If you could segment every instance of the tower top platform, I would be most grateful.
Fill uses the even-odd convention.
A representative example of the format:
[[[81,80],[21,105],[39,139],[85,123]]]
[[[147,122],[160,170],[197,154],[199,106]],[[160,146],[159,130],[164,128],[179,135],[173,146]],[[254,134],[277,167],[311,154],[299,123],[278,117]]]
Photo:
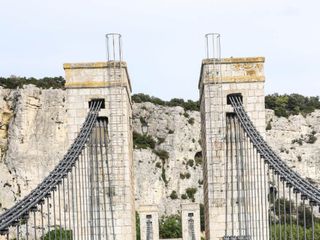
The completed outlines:
[[[220,60],[210,59],[204,59],[202,62],[199,83],[199,89],[204,84],[213,83],[216,78],[221,78],[221,83],[232,83],[255,82],[265,82],[264,70],[264,66],[265,58],[260,56],[258,57],[228,58],[224,58]],[[211,76],[215,76],[215,79],[213,77]]]
[[[105,62],[97,62],[75,63],[66,63],[62,65],[65,71],[65,76],[66,80],[65,87],[68,88],[100,88],[114,86],[126,86],[131,90],[131,85],[126,62],[122,61],[109,61]]]

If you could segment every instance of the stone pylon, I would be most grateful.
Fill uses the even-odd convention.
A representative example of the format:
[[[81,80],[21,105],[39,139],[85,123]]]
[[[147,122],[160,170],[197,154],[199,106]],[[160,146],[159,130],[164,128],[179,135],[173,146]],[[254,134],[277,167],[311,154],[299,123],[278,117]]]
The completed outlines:
[[[243,207],[244,211],[237,207],[244,199],[243,194],[236,190],[238,180],[236,174],[239,169],[237,165],[226,164],[230,156],[236,158],[238,157],[234,151],[230,154],[226,154],[228,147],[226,143],[226,136],[227,116],[234,116],[234,111],[228,100],[229,94],[234,94],[240,97],[246,111],[260,134],[265,135],[265,120],[264,87],[265,78],[264,73],[264,57],[255,57],[252,58],[205,59],[202,63],[199,85],[202,123],[201,127],[202,133],[202,142],[204,161],[204,194],[206,233],[206,239],[213,240],[227,238],[232,236],[238,239],[247,239],[246,237],[253,239],[268,239],[268,221],[267,214],[262,214],[267,208],[267,191],[265,182],[265,174],[260,170],[265,167],[263,161],[257,158],[255,167],[249,171],[244,173],[246,179],[257,179],[250,182],[246,182],[245,188],[251,188],[250,196],[245,196],[252,199],[254,195],[258,199],[262,199],[259,203],[260,210],[258,210],[256,203],[247,201],[246,206]],[[252,223],[249,230],[244,229],[244,225],[248,225],[250,221]],[[232,129],[240,129],[239,122],[237,128]],[[253,187],[253,182],[257,182]],[[257,191],[257,195],[252,194]]]
[[[140,236],[141,240],[159,240],[159,220],[158,207],[155,205],[143,205],[139,207],[140,225]]]
[[[106,62],[80,63],[68,63],[64,64],[67,96],[66,102],[68,114],[68,135],[70,144],[74,141],[86,116],[92,100],[100,98],[103,102],[102,107],[98,117],[106,119],[108,132],[105,137],[108,148],[103,154],[107,154],[108,164],[108,170],[105,163],[101,163],[103,167],[99,167],[99,176],[92,176],[94,180],[88,188],[95,188],[99,190],[93,197],[88,194],[89,201],[84,201],[85,205],[82,209],[88,209],[92,215],[85,219],[84,227],[90,226],[90,236],[93,235],[94,239],[129,239],[133,240],[136,238],[135,229],[135,212],[133,182],[132,139],[132,125],[131,86],[126,63],[122,61],[110,61]],[[89,199],[94,197],[101,201],[94,202]],[[92,227],[94,221],[99,231]],[[80,236],[76,239],[86,239],[86,236]],[[103,205],[102,202],[106,198],[107,204]],[[77,216],[81,215],[78,208]]]
[[[197,203],[189,203],[187,204],[182,204],[181,207],[181,212],[182,232],[183,240],[200,240],[201,238],[200,217],[200,205]]]

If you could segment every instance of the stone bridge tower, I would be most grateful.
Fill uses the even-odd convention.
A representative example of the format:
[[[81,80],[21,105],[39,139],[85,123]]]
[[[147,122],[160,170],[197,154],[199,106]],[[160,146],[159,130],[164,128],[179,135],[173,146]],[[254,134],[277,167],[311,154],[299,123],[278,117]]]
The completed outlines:
[[[79,131],[81,126],[85,119],[89,108],[90,102],[95,99],[103,99],[103,105],[98,118],[106,118],[108,126],[108,136],[106,136],[108,147],[107,154],[109,170],[100,168],[99,172],[99,176],[95,178],[95,185],[100,186],[99,195],[100,200],[107,196],[108,200],[107,206],[101,205],[102,201],[94,206],[86,206],[93,211],[93,219],[86,219],[86,223],[90,225],[90,221],[99,221],[103,230],[99,232],[100,237],[93,229],[94,239],[110,239],[114,240],[118,239],[135,240],[135,212],[133,182],[132,139],[132,123],[131,86],[126,63],[121,60],[121,52],[118,58],[112,58],[116,53],[114,48],[107,62],[77,63],[68,63],[64,64],[65,76],[66,81],[65,86],[67,92],[68,130],[69,143],[71,144]],[[96,215],[96,213],[107,207],[106,217],[102,212]],[[119,35],[112,35],[113,41],[119,41]],[[105,192],[102,190],[105,186]]]
[[[255,208],[255,202],[248,203],[251,205],[245,213],[238,210],[237,206],[243,199],[243,195],[239,196],[236,190],[239,179],[236,178],[237,165],[226,164],[232,156],[236,158],[236,153],[227,154],[226,137],[227,116],[234,114],[234,110],[228,101],[229,94],[235,94],[241,97],[245,109],[256,127],[264,137],[265,128],[264,82],[265,80],[263,68],[264,66],[264,57],[242,58],[228,58],[222,59],[218,57],[203,59],[199,83],[202,127],[202,142],[204,161],[203,169],[204,173],[204,199],[205,207],[206,239],[214,240],[219,239],[269,239],[266,235],[268,224],[267,214],[263,214]],[[256,167],[249,172],[244,173],[258,180],[251,194],[255,191],[260,192],[260,195],[254,196],[259,199],[263,199],[262,208],[265,212],[267,208],[266,193],[266,185],[263,186],[265,175],[258,170],[264,168],[263,162],[256,162]],[[256,225],[251,226],[251,231],[245,233],[242,226],[245,223],[240,224],[238,219],[255,219]],[[264,229],[258,230],[257,224],[264,224]],[[234,209],[233,213],[230,209]]]

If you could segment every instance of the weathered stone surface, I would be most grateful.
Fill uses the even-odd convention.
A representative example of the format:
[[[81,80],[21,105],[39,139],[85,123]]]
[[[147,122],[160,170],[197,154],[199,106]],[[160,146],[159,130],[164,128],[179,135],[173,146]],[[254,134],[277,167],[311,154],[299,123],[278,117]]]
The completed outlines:
[[[196,153],[202,151],[199,143],[200,137],[200,116],[199,112],[185,112],[183,108],[179,107],[167,107],[159,106],[149,103],[133,104],[133,123],[134,131],[142,133],[141,121],[146,121],[148,124],[148,135],[151,135],[157,143],[155,150],[166,150],[169,154],[169,159],[164,161],[163,171],[162,168],[162,162],[160,158],[149,149],[134,150],[134,155],[136,171],[136,201],[137,205],[141,205],[154,204],[159,205],[160,215],[166,213],[166,214],[175,213],[180,210],[180,204],[192,201],[192,199],[181,199],[182,195],[186,195],[186,188],[197,188],[194,198],[194,202],[202,202],[203,194],[202,184],[203,184],[202,168],[200,162],[196,163],[195,158]],[[171,194],[175,191],[178,197],[176,200]],[[163,178],[165,176],[167,185]]]
[[[66,150],[67,141],[66,128],[66,111],[64,103],[65,99],[65,92],[60,90],[42,90],[31,85],[22,89],[14,90],[1,90],[0,93],[6,103],[1,105],[1,116],[5,112],[11,116],[8,131],[0,137],[2,142],[6,142],[5,149],[0,165],[0,204],[4,209],[12,206],[16,200],[24,196],[39,184],[42,180],[54,167],[62,157]]]
[[[89,107],[89,103],[94,99],[98,99],[103,100],[102,111],[99,112],[99,117],[107,119],[108,125],[108,135],[110,139],[108,142],[108,168],[95,164],[96,168],[100,170],[93,173],[96,180],[90,180],[91,184],[89,188],[96,189],[95,199],[88,204],[82,204],[83,208],[87,208],[92,212],[100,210],[98,214],[94,217],[88,216],[84,217],[84,222],[97,221],[89,230],[101,234],[103,239],[108,239],[112,237],[115,239],[136,239],[135,234],[135,208],[134,193],[132,139],[131,119],[132,115],[130,82],[125,63],[107,62],[108,63],[97,62],[95,63],[87,63],[65,64],[64,67],[66,74],[66,83],[68,118],[68,136],[70,145],[73,142],[86,118]],[[114,193],[112,199],[112,209],[106,207],[108,204],[103,191],[98,191],[103,187],[106,191],[109,189],[114,189]],[[81,203],[74,214],[81,219],[82,214]],[[115,220],[111,228],[107,220],[108,216],[113,216]],[[90,237],[85,232],[81,232],[82,237],[86,238]],[[110,182],[105,172],[110,170]],[[96,149],[94,155],[99,155]]]
[[[244,187],[241,188],[239,182],[242,178],[243,184],[251,188],[253,187],[253,181],[248,181],[249,178],[255,178],[255,184],[256,192],[260,192],[259,198],[261,198],[262,207],[266,210],[267,196],[266,190],[267,186],[259,183],[263,183],[266,177],[259,171],[262,167],[262,161],[256,161],[255,166],[255,171],[250,171],[249,157],[245,160],[249,161],[242,166],[232,160],[239,158],[241,150],[234,150],[232,142],[237,142],[237,136],[241,135],[237,129],[239,124],[230,114],[235,111],[231,107],[228,99],[229,95],[238,95],[251,120],[262,136],[265,136],[265,115],[264,92],[264,72],[263,70],[264,58],[230,58],[217,61],[213,59],[204,60],[201,69],[199,84],[201,121],[201,127],[204,157],[203,172],[204,170],[204,198],[206,239],[221,239],[225,236],[241,236],[244,232],[243,226],[247,226],[248,220],[242,210],[245,206],[239,192],[244,192]],[[266,228],[268,220],[266,216],[261,213],[264,211],[249,211],[246,213],[262,226],[258,231],[257,226],[244,234],[252,235],[254,230],[254,232],[259,231],[259,236],[267,237],[268,229]],[[231,215],[239,217],[239,222],[232,220],[232,231],[225,225]],[[248,209],[261,209],[255,201],[247,201]],[[229,128],[231,133],[228,139],[224,138]],[[240,174],[243,170],[246,176]],[[236,136],[233,140],[231,136]]]
[[[311,182],[320,186],[320,138],[320,110],[317,110],[305,117],[301,115],[291,116],[288,118],[274,116],[273,111],[271,110],[267,110],[267,122],[270,122],[271,128],[267,133],[267,140],[270,145],[289,166]]]

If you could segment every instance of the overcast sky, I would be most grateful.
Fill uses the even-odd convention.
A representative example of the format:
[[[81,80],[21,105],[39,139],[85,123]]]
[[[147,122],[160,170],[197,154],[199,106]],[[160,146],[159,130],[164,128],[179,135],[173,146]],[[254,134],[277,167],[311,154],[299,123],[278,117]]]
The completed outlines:
[[[62,64],[68,62],[105,61],[106,50],[104,34],[110,32],[120,32],[123,37],[124,58],[128,65],[134,93],[141,92],[167,99],[175,97],[198,99],[197,85],[201,63],[205,53],[204,34],[210,32],[221,33],[222,57],[242,57],[265,56],[266,93],[300,93],[306,95],[319,95],[320,83],[319,75],[320,37],[320,2],[316,0],[299,1],[295,0],[166,0],[42,0],[0,0],[0,76],[7,77],[11,75],[32,77],[55,76],[64,76]]]

